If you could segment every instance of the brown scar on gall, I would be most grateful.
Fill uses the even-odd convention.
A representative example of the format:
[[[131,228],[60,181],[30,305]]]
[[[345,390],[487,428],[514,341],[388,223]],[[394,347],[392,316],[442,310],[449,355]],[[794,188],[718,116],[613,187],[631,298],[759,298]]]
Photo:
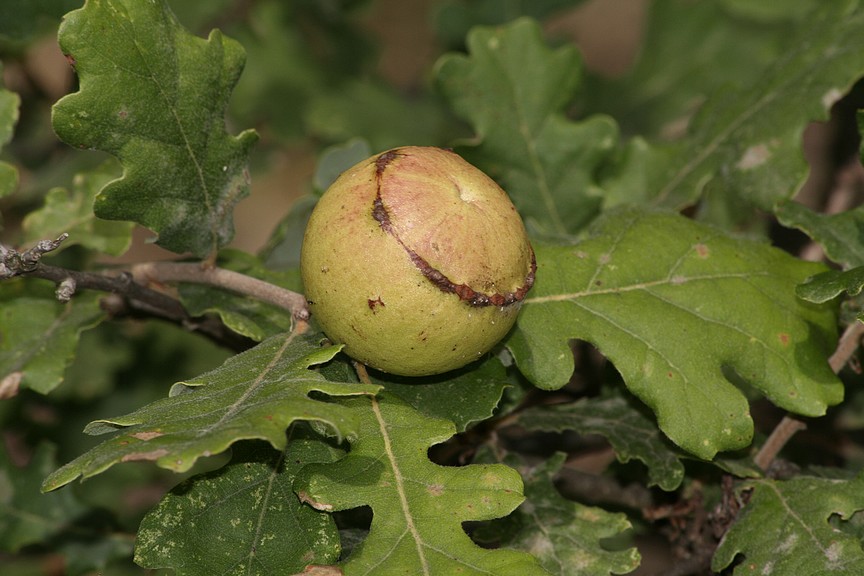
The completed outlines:
[[[375,313],[378,306],[386,307],[385,303],[381,300],[380,296],[373,299],[367,299],[367,303],[370,310]]]
[[[381,182],[384,170],[399,155],[398,151],[391,150],[380,155],[375,161],[377,193],[373,203],[372,216],[378,223],[382,230],[392,236],[406,252],[413,263],[425,278],[443,292],[455,294],[463,301],[472,306],[479,307],[490,306],[503,307],[512,305],[522,301],[532,287],[535,280],[537,266],[534,251],[530,248],[530,267],[522,285],[514,291],[503,294],[498,293],[486,294],[475,290],[466,284],[456,284],[441,272],[433,267],[422,257],[404,243],[394,230],[387,210],[381,196]],[[373,301],[369,300],[369,306],[374,312]]]
[[[390,150],[386,152],[379,155],[375,162],[376,170],[376,177],[380,177],[386,167],[396,158],[401,155],[395,150]]]

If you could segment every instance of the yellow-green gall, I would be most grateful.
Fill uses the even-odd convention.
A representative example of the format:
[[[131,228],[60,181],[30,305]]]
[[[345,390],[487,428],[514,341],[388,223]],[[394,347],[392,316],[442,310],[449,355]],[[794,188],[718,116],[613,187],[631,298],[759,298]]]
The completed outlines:
[[[432,147],[402,147],[374,156],[345,171],[326,191],[315,208],[306,229],[301,256],[301,273],[311,312],[329,338],[344,345],[345,353],[371,367],[394,374],[414,376],[436,374],[459,368],[481,357],[506,335],[514,323],[522,300],[533,284],[536,267],[533,252],[519,214],[504,191],[493,180],[452,152]]]

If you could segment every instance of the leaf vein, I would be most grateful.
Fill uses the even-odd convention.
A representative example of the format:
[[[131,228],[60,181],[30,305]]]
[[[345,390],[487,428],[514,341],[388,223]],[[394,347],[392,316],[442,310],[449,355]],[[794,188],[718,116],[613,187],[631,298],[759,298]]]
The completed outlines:
[[[245,401],[261,386],[265,379],[266,375],[272,371],[281,359],[295,337],[295,333],[291,332],[265,368],[259,374],[255,380],[251,383],[240,397],[235,402],[230,405],[228,409],[219,420],[199,432],[198,436],[207,435],[209,432],[218,427],[245,407]]]
[[[374,396],[371,400],[373,412],[376,418],[381,434],[386,456],[393,472],[400,503],[406,523],[406,527],[414,540],[423,575],[430,576],[430,568],[423,547],[423,541],[418,531],[411,513],[402,475],[391,442],[390,435],[379,406],[378,400]]]
[[[661,286],[683,284],[693,282],[740,279],[748,279],[755,276],[768,277],[770,273],[763,271],[750,272],[707,274],[695,276],[674,278],[668,278],[629,285],[600,289],[589,289],[575,292],[531,297],[524,300],[523,304],[542,304],[554,302],[571,301],[592,296],[600,296],[613,295],[642,290],[646,291],[650,288]]]

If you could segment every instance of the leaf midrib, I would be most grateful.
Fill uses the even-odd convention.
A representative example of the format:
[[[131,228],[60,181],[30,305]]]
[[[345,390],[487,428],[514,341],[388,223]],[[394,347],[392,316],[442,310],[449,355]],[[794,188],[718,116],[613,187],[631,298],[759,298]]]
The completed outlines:
[[[260,387],[266,377],[282,359],[285,353],[295,338],[297,332],[291,332],[285,339],[281,346],[275,353],[264,369],[260,372],[256,378],[237,399],[236,401],[232,403],[221,417],[215,422],[209,426],[199,431],[198,437],[207,435],[214,429],[221,427],[224,423],[246,407],[246,400],[254,394]]]
[[[213,211],[210,191],[204,173],[203,168],[187,134],[185,125],[179,115],[176,107],[172,105],[168,92],[165,91],[154,70],[150,65],[150,59],[146,57],[145,51],[139,45],[134,23],[126,13],[126,20],[131,28],[130,35],[133,44],[141,59],[147,66],[147,78],[155,86],[163,101],[166,108],[174,119],[190,161],[196,172],[207,213],[212,215]],[[218,245],[217,232],[212,228],[208,230],[211,240],[211,246],[214,251]],[[177,22],[169,15],[165,24],[166,28],[177,28]],[[177,44],[176,40],[177,34],[172,34],[172,45],[176,51]],[[186,31],[180,28],[178,33],[182,34]],[[179,78],[180,73],[178,65],[177,73]]]
[[[526,117],[524,106],[515,89],[519,83],[512,81],[506,63],[496,58],[495,61],[500,75],[510,80],[506,85],[511,100],[518,131],[523,138],[532,172],[537,183],[541,199],[557,233],[563,235],[567,234],[567,229],[558,211],[548,183],[545,169],[537,151],[537,137],[532,132]],[[544,117],[542,124],[545,124],[555,112],[550,110]]]
[[[707,274],[694,276],[672,276],[664,279],[602,289],[590,289],[574,292],[531,297],[524,300],[523,304],[541,304],[553,302],[571,301],[592,296],[614,295],[641,290],[646,292],[651,288],[661,286],[677,286],[694,282],[724,280],[745,279],[756,277],[766,277],[770,275],[767,271],[754,271],[751,272]]]
[[[377,398],[373,397],[371,401],[372,410],[374,414],[380,431],[385,453],[394,476],[395,488],[399,498],[400,506],[404,516],[407,528],[413,538],[422,570],[423,576],[431,576],[430,567],[423,548],[423,542],[415,523],[410,508],[402,474],[393,449],[388,428],[382,414]]]

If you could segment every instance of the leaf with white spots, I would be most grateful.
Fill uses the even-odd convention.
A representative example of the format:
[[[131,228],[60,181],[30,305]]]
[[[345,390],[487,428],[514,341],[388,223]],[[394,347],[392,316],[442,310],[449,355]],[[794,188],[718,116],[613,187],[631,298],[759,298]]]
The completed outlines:
[[[125,170],[122,177],[106,184],[96,199],[94,210],[99,218],[136,221],[158,233],[158,244],[170,250],[208,256],[231,240],[233,233],[233,206],[249,193],[248,154],[258,136],[248,129],[235,137],[227,133],[224,116],[230,93],[242,70],[246,54],[240,45],[214,29],[207,40],[189,34],[178,22],[164,0],[89,0],[84,7],[66,15],[58,33],[59,45],[78,74],[80,90],[61,99],[53,108],[52,124],[59,137],[74,147],[103,150],[119,158]]]
[[[827,257],[845,269],[864,266],[864,244],[861,231],[864,227],[864,206],[858,206],[854,208],[834,213],[824,213],[816,211],[796,201],[790,201],[779,205],[775,211],[780,222],[785,226],[797,228],[805,233],[823,249]],[[835,281],[842,279],[842,283],[859,284],[856,288],[852,288],[851,294],[861,290],[858,280],[862,272],[852,270],[849,274],[832,280],[831,284],[836,285]],[[824,289],[818,286],[824,282],[820,282],[803,290],[812,295],[818,292],[824,293]],[[864,133],[864,112],[859,111],[857,118],[859,133]],[[859,158],[864,158],[864,147],[859,152]],[[832,296],[840,293],[842,289],[835,292]]]
[[[534,467],[517,465],[524,479],[526,501],[512,516],[498,522],[515,526],[513,534],[505,539],[506,544],[533,554],[550,573],[562,576],[607,576],[611,574],[626,574],[636,569],[640,562],[640,556],[636,548],[613,551],[603,548],[601,541],[621,535],[632,527],[624,514],[608,512],[600,508],[585,505],[563,498],[554,483],[558,472],[566,459],[566,454],[557,453],[548,460]]]
[[[331,516],[301,503],[291,486],[300,468],[312,462],[330,462],[339,457],[339,452],[315,437],[292,429],[286,450],[281,452],[264,443],[241,443],[234,448],[232,462],[218,470],[189,479],[172,490],[141,522],[136,542],[135,561],[144,568],[172,568],[177,576],[211,576],[215,574],[275,575],[300,573],[308,564],[336,561],[340,552],[339,534]]]
[[[836,316],[831,306],[810,304],[796,298],[795,287],[806,278],[825,269],[820,265],[801,261],[767,245],[732,237],[719,230],[674,214],[626,210],[613,213],[598,221],[585,241],[573,246],[537,246],[537,282],[523,305],[516,328],[507,341],[521,371],[539,388],[556,389],[566,385],[575,367],[568,340],[575,338],[593,343],[616,366],[629,390],[655,412],[660,428],[675,444],[707,460],[719,451],[743,448],[751,442],[753,427],[745,392],[736,385],[743,381],[783,409],[807,416],[818,416],[842,400],[843,388],[826,361],[836,342]]]
[[[740,553],[743,557],[732,572],[735,576],[748,575],[781,576],[824,576],[864,574],[864,553],[860,539],[852,533],[844,531],[844,524],[857,512],[864,510],[864,475],[851,480],[837,480],[802,476],[784,481],[766,479],[749,481],[742,485],[741,491],[752,491],[748,502],[738,515],[734,524],[724,537],[713,558],[712,569],[718,572],[730,566]]]
[[[461,526],[465,521],[486,520],[507,515],[523,501],[521,479],[516,471],[504,465],[472,465],[461,467],[446,467],[431,463],[427,453],[430,446],[445,441],[456,432],[452,422],[425,416],[389,393],[383,391],[378,397],[338,400],[340,404],[362,417],[360,433],[350,441],[351,449],[346,457],[333,464],[313,464],[301,469],[295,488],[303,500],[317,509],[331,511],[345,510],[368,505],[372,508],[373,517],[368,536],[338,566],[346,576],[389,574],[447,574],[513,576],[540,576],[549,574],[528,554],[506,549],[486,550],[474,544]]]
[[[751,72],[747,82],[712,89],[687,128],[687,135],[673,144],[664,144],[633,150],[613,182],[608,183],[611,195],[623,203],[638,193],[653,205],[678,209],[695,203],[707,192],[715,190],[720,194],[740,197],[764,210],[772,210],[775,205],[792,197],[805,181],[808,169],[802,150],[802,135],[809,122],[828,120],[831,108],[864,74],[864,10],[857,1],[839,0],[832,2],[814,2],[810,12],[785,25],[780,43],[768,51],[781,47],[780,57],[770,58],[770,65],[753,78]],[[677,28],[679,19],[688,19],[689,4],[665,14]],[[704,25],[697,32],[702,36],[719,33],[719,28],[706,29]],[[665,161],[645,168],[645,155],[649,163],[663,157]],[[650,90],[655,90],[655,76],[648,78]],[[670,54],[669,57],[691,58],[689,54]],[[755,55],[757,68],[765,60]],[[655,66],[663,66],[665,61],[659,58]],[[665,88],[668,92],[676,89],[674,84]]]
[[[329,361],[339,352],[341,346],[319,347],[315,338],[286,333],[271,337],[254,348],[228,359],[221,367],[188,381],[175,384],[168,396],[125,416],[92,422],[84,430],[91,435],[115,432],[114,436],[64,466],[48,477],[43,484],[44,491],[56,489],[80,477],[86,478],[100,473],[117,463],[131,461],[152,461],[161,467],[180,472],[186,471],[201,457],[221,453],[238,440],[263,439],[279,450],[286,446],[285,429],[295,421],[314,421],[324,425],[338,437],[355,436],[358,432],[360,418],[353,410],[309,395],[347,396],[374,394],[379,386],[342,382],[330,382],[309,367]]]

